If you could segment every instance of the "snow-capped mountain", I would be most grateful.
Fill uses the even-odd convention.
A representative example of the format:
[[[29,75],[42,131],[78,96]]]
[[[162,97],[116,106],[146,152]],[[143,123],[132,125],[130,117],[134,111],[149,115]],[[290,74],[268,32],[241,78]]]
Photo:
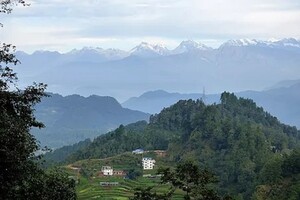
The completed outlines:
[[[199,50],[203,50],[203,51],[207,50],[211,50],[213,49],[201,43],[195,41],[189,40],[185,41],[182,41],[179,46],[172,51],[172,54],[180,54],[188,52],[191,52]]]
[[[259,44],[260,42],[260,41],[253,39],[239,39],[235,40],[229,40],[221,45],[219,48],[220,49],[224,48],[225,47],[233,47],[250,46],[254,46]]]
[[[284,38],[286,39],[279,40],[273,43],[273,44],[287,47],[293,47],[300,48],[300,41],[296,39],[292,38]]]
[[[202,43],[191,40],[182,41],[179,46],[172,50],[167,49],[165,46],[157,44],[152,44],[145,42],[143,42],[129,51],[125,51],[118,49],[108,48],[110,49],[105,49],[98,47],[85,47],[81,49],[74,49],[69,52],[65,53],[60,53],[56,51],[37,51],[31,54],[20,51],[17,52],[17,55],[23,57],[43,57],[48,58],[50,57],[54,59],[61,58],[66,61],[89,61],[87,60],[101,62],[106,61],[121,60],[129,56],[134,56],[146,58],[157,57],[187,53],[199,52],[206,52],[206,54],[210,54],[210,51],[214,50],[218,51],[228,47],[236,47],[234,48],[243,47],[259,47],[270,48],[289,49],[293,49],[298,51],[300,48],[300,40],[292,38],[284,38],[286,39],[276,40],[277,39],[267,40],[245,39],[229,40],[221,45],[218,49],[214,49],[203,44]]]
[[[170,54],[170,52],[165,46],[158,44],[150,44],[146,42],[142,42],[141,44],[135,47],[130,51],[130,55],[132,55],[142,57],[150,57],[165,56]]]
[[[111,60],[123,59],[124,58],[129,56],[129,52],[124,51],[119,49],[109,48],[110,49],[106,49],[104,54],[107,55],[105,56]]]
[[[65,54],[71,54],[69,55],[73,54],[78,55],[78,54],[91,53],[99,53],[103,51],[103,49],[98,47],[95,48],[91,47],[84,47],[81,49],[74,49],[67,53]]]
[[[264,40],[246,39],[230,40],[222,44],[219,48],[220,49],[224,48],[225,47],[237,47],[250,46],[269,47],[273,48],[276,47],[282,48],[283,47],[287,47],[300,48],[300,41],[296,39],[292,38],[283,38],[285,39],[277,40],[274,39],[270,40]]]
[[[128,56],[129,54],[128,52],[120,50],[121,49],[111,49],[113,48],[105,49],[97,47],[85,47],[79,50],[75,49],[65,54],[67,55],[72,56],[87,56],[89,57],[93,55],[95,57],[101,57],[108,60],[115,60],[122,59]]]

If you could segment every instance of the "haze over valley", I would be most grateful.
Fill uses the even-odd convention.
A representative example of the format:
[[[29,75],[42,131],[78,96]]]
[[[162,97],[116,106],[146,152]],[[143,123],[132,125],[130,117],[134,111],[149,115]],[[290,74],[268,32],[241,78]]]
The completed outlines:
[[[176,48],[170,51],[165,46],[142,43],[128,52],[116,49],[86,48],[75,50],[62,54],[58,52],[44,51],[37,51],[32,54],[27,54],[23,52],[16,52],[22,63],[15,68],[20,79],[19,83],[21,86],[30,84],[33,80],[37,82],[44,82],[48,84],[48,91],[65,95],[77,94],[87,96],[94,94],[102,96],[111,96],[116,98],[121,102],[131,97],[139,95],[147,91],[162,89],[167,91],[185,93],[202,93],[204,86],[207,94],[220,93],[225,90],[235,92],[247,90],[255,90],[259,91],[276,83],[285,80],[299,79],[300,75],[299,65],[300,61],[300,42],[292,38],[275,41],[244,40],[231,40],[214,49],[194,41],[184,41]]]

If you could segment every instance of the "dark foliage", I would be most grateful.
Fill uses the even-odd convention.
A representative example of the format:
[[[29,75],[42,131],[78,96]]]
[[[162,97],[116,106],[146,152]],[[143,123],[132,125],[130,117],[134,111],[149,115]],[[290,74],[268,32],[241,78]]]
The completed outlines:
[[[252,197],[252,199],[257,200],[275,200],[288,199],[293,200],[300,199],[300,152],[299,148],[292,151],[289,155],[285,154],[286,155],[276,157],[266,163],[261,173],[260,179],[262,179],[261,184],[257,186],[255,192]]]
[[[36,139],[29,132],[32,127],[42,128],[43,124],[37,121],[33,113],[35,104],[39,103],[41,99],[45,95],[44,91],[47,85],[41,84],[34,84],[22,90],[16,86],[16,75],[9,66],[15,65],[19,62],[13,53],[15,46],[4,44],[0,48],[0,138],[0,199],[41,199],[45,200],[56,199],[76,199],[74,187],[74,182],[68,179],[66,175],[58,171],[52,172],[45,172],[40,167],[38,157],[35,156],[35,152],[39,149]],[[10,13],[13,5],[26,3],[23,1],[6,1],[1,1],[0,13]]]
[[[154,189],[151,187],[149,187],[144,189],[142,188],[138,188],[135,190],[134,197],[131,198],[131,200],[169,200],[171,199],[169,195],[161,194],[157,194],[157,193],[150,190]]]

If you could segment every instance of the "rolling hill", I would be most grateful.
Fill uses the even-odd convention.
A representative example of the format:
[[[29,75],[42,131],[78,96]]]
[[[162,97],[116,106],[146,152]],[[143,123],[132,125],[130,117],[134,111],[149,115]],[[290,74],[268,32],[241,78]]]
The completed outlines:
[[[150,115],[145,113],[124,108],[112,97],[103,97],[94,95],[86,98],[78,95],[63,96],[56,94],[50,94],[50,97],[43,98],[41,103],[36,106],[35,114],[37,119],[45,124],[46,128],[40,130],[34,129],[32,131],[36,137],[41,143],[42,146],[47,145],[48,147],[55,148],[75,143],[88,138],[94,139],[93,138],[110,130],[113,130],[121,124],[127,124],[142,120],[148,120]]]

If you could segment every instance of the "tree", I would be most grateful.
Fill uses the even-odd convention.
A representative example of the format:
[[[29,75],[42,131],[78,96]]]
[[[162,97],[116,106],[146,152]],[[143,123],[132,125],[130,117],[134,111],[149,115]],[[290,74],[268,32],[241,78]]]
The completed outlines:
[[[154,188],[153,187],[149,187],[145,189],[141,188],[137,188],[134,194],[134,197],[131,198],[131,200],[170,200],[171,198],[171,194],[157,194],[156,192],[150,191]]]
[[[300,148],[295,148],[289,156],[284,155],[286,156],[282,167],[284,177],[285,176],[291,176],[295,174],[299,174],[300,172]]]
[[[256,186],[256,191],[253,193],[252,198],[254,200],[273,200],[290,199],[288,200],[300,199],[300,152],[298,147],[288,154],[275,155],[267,162],[262,171],[261,176],[261,185]]]
[[[218,182],[213,174],[206,170],[200,170],[199,166],[190,161],[186,161],[178,164],[174,172],[169,168],[163,169],[159,171],[162,173],[162,183],[171,183],[173,187],[178,188],[186,192],[184,199],[189,200],[189,199],[208,200],[221,200],[222,198],[218,196],[216,192],[209,186],[212,184]]]
[[[1,0],[0,3],[0,13],[4,13],[8,14],[11,13],[11,12],[13,8],[13,6],[15,6],[19,4],[24,5],[22,6],[30,5],[26,3],[25,0]]]
[[[261,175],[260,176],[262,183],[267,184],[272,184],[270,185],[277,184],[282,178],[282,159],[280,155],[275,155],[275,156],[268,160],[265,164],[261,171]]]
[[[132,168],[128,170],[127,173],[127,178],[131,179],[132,180],[138,179],[136,178],[142,175],[142,171],[140,169]]]
[[[76,199],[73,181],[68,179],[62,172],[46,172],[42,170],[39,162],[39,157],[35,156],[35,152],[39,149],[36,139],[29,133],[32,127],[42,128],[44,125],[36,120],[34,113],[34,105],[39,102],[45,94],[46,84],[34,84],[22,90],[18,88],[16,83],[17,79],[16,75],[10,67],[19,63],[18,59],[13,54],[15,47],[9,44],[3,44],[0,48],[0,138],[0,199],[67,199]],[[11,13],[12,7],[19,4],[26,5],[25,1],[19,0],[2,0],[0,3],[0,13]],[[60,187],[52,187],[58,185]]]
[[[213,174],[206,170],[200,170],[199,166],[190,161],[186,161],[178,164],[175,170],[171,170],[170,168],[159,168],[158,173],[162,175],[161,182],[163,184],[169,184],[172,186],[166,194],[158,194],[154,191],[150,191],[154,188],[149,187],[145,189],[139,188],[136,189],[134,196],[131,200],[154,200],[159,199],[164,200],[171,199],[176,189],[180,189],[185,192],[184,199],[189,200],[193,199],[194,200],[229,200],[233,199],[230,196],[220,197],[213,188],[212,184],[216,182],[216,178]]]

